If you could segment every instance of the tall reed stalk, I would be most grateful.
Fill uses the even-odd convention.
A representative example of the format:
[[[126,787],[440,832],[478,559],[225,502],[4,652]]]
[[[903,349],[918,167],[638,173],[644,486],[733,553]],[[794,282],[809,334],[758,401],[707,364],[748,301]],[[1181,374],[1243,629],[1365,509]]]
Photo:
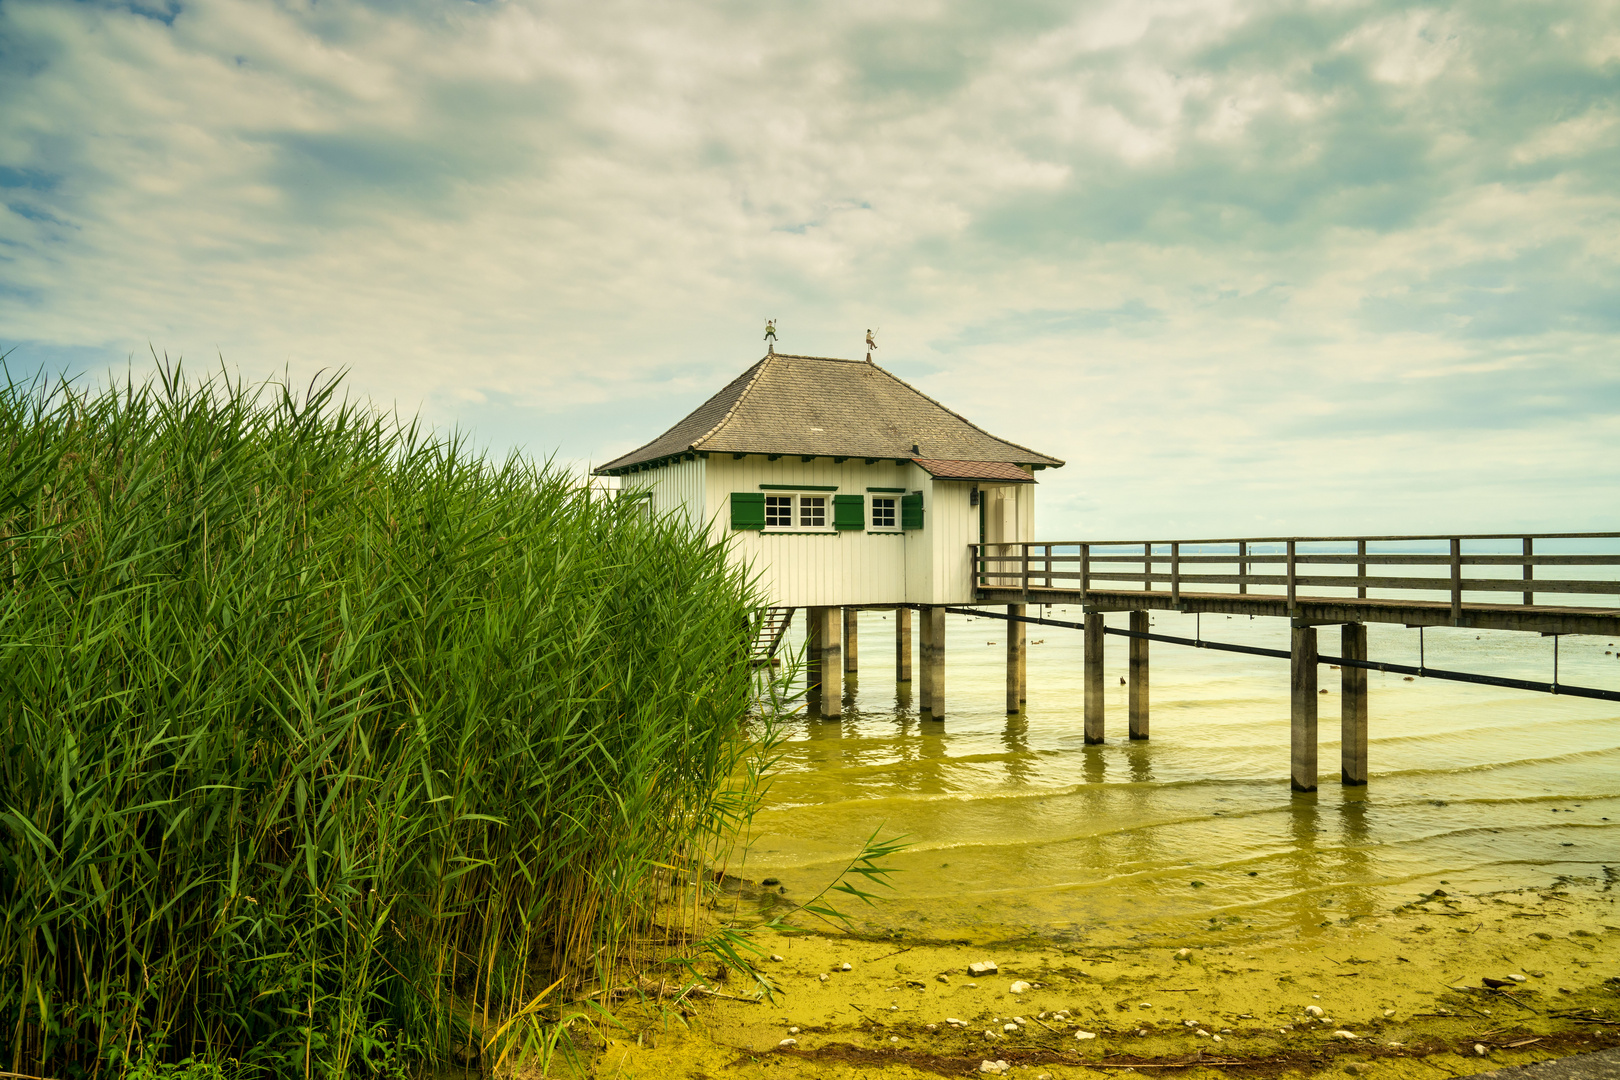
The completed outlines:
[[[695,866],[743,814],[732,781],[748,748],[741,728],[755,700],[746,643],[757,598],[720,548],[678,519],[652,520],[589,493],[561,469],[475,455],[464,443],[338,398],[335,380],[300,394],[283,385],[188,379],[166,366],[154,382],[96,391],[7,381],[0,394],[0,974],[0,1068],[41,1076],[116,1075],[140,1064],[196,1056],[267,1076],[365,1075],[415,1052],[424,1065],[464,1058],[534,1030],[548,990],[605,978],[693,877],[667,868]]]

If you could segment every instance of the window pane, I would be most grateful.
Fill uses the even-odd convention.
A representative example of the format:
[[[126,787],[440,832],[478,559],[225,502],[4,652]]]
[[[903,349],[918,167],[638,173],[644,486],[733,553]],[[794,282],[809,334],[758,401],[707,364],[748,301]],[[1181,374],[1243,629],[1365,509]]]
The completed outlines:
[[[821,496],[800,496],[800,528],[824,528],[826,524],[826,498]]]
[[[793,524],[792,509],[792,496],[783,496],[767,495],[766,500],[766,515],[765,524],[767,528],[791,528]]]
[[[895,510],[896,500],[892,498],[872,498],[871,503],[871,526],[876,529],[887,529],[896,527]]]

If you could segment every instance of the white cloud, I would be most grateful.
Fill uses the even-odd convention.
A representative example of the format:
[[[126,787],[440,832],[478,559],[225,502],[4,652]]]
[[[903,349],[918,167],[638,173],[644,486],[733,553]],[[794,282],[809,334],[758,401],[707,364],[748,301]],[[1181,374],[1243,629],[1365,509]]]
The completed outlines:
[[[654,434],[755,358],[762,318],[779,317],[784,349],[854,355],[866,326],[882,327],[880,359],[994,430],[1074,462],[1046,478],[1044,519],[1064,533],[1219,529],[1260,520],[1318,529],[1449,527],[1440,518],[1496,514],[1503,526],[1587,525],[1616,501],[1612,470],[1580,471],[1616,451],[1615,286],[1614,83],[1594,42],[1618,39],[1612,10],[1577,3],[1538,13],[1258,3],[1091,4],[1076,9],[822,3],[800,7],[423,3],[410,8],[200,0],[166,22],[117,6],[8,2],[0,15],[0,336],[44,357],[65,348],[223,355],[251,373],[348,366],[356,389],[545,452],[599,459]]]

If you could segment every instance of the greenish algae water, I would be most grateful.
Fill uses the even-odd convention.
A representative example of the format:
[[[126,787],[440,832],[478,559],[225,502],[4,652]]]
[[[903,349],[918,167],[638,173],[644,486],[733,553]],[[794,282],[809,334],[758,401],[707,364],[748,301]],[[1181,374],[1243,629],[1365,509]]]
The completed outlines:
[[[864,930],[977,941],[1053,938],[1129,923],[1136,935],[1179,934],[1210,923],[1305,935],[1325,924],[1388,910],[1392,899],[1449,885],[1472,892],[1550,885],[1564,877],[1599,878],[1620,859],[1620,704],[1379,673],[1370,674],[1370,784],[1349,789],[1338,782],[1339,673],[1320,668],[1320,790],[1307,796],[1290,793],[1287,661],[1153,643],[1151,740],[1126,739],[1126,638],[1107,638],[1107,742],[1090,748],[1083,743],[1081,633],[1030,625],[1026,713],[1005,715],[1005,622],[948,615],[946,718],[920,720],[908,686],[894,679],[894,614],[874,611],[860,615],[860,671],[845,677],[843,718],[802,717],[793,723],[743,874],[781,879],[790,899],[818,889],[875,829],[908,834],[914,846],[892,861],[897,888],[890,902],[861,914]],[[1549,680],[1554,642],[1538,635],[1431,627],[1422,637],[1428,666]],[[1284,620],[1155,613],[1155,632],[1287,649]],[[1560,682],[1620,689],[1620,643],[1570,636],[1559,643]],[[1372,624],[1369,658],[1416,664],[1418,631]],[[1336,627],[1319,631],[1320,652],[1338,652]],[[1047,617],[1079,622],[1078,609],[1054,608]]]
[[[951,615],[948,628],[948,718],[923,721],[893,677],[893,614],[861,614],[861,671],[847,680],[841,719],[796,718],[734,892],[733,919],[807,898],[834,878],[873,830],[909,835],[891,898],[870,909],[838,897],[858,932],[766,935],[759,969],[777,988],[767,1001],[717,971],[702,993],[679,1004],[627,1001],[595,1043],[595,1076],[894,1078],[1004,1074],[1031,1080],[1078,1080],[1127,1072],[1199,1080],[1367,1075],[1373,1080],[1430,1080],[1620,1045],[1620,705],[1378,674],[1371,675],[1371,784],[1361,789],[1338,784],[1338,674],[1322,666],[1320,791],[1302,796],[1289,791],[1287,662],[1154,644],[1152,740],[1125,739],[1124,639],[1108,639],[1108,743],[1088,748],[1081,737],[1081,641],[1078,631],[1030,626],[1027,713],[1004,715],[1005,623]],[[1429,665],[1537,679],[1551,676],[1552,643],[1537,636],[1434,629],[1423,635]],[[1286,622],[1157,615],[1156,631],[1285,648]],[[1620,645],[1576,637],[1559,645],[1564,683],[1620,687]],[[1371,626],[1371,658],[1415,663],[1417,632]],[[968,965],[990,958],[999,970],[975,977]],[[1337,652],[1337,634],[1325,628],[1320,651]]]

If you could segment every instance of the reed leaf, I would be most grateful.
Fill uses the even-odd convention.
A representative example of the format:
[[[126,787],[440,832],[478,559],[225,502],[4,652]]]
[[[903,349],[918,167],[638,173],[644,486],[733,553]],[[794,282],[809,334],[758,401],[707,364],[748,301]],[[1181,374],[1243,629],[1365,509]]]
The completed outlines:
[[[0,1069],[61,1077],[145,1073],[183,1061],[227,1063],[241,1075],[332,1077],[522,1054],[514,1038],[555,1042],[538,1023],[548,996],[602,984],[677,911],[693,910],[706,859],[739,825],[737,784],[758,784],[745,722],[762,704],[746,654],[759,600],[723,550],[680,517],[648,520],[550,464],[486,458],[464,442],[343,397],[338,378],[303,388],[188,375],[165,363],[152,381],[91,391],[68,384],[3,380],[0,411]]]

